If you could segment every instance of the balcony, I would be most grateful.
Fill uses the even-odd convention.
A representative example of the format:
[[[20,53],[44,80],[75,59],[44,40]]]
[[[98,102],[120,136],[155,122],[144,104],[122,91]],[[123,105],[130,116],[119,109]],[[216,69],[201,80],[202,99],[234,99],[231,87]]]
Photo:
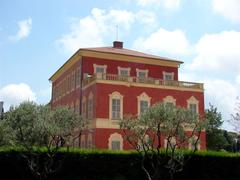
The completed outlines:
[[[97,81],[121,82],[125,82],[131,84],[140,83],[144,84],[160,86],[164,87],[183,88],[199,90],[203,90],[203,83],[188,82],[182,81],[167,81],[155,78],[151,78],[151,77],[144,78],[129,76],[122,76],[114,74],[108,74],[98,73],[91,76],[92,77],[87,77],[87,78],[83,80],[83,87],[84,87],[92,82]]]

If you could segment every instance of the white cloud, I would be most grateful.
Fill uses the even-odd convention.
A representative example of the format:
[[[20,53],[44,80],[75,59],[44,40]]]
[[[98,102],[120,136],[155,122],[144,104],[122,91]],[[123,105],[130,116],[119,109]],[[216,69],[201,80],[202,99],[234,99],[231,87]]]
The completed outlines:
[[[218,108],[218,111],[222,112],[223,118],[225,121],[223,125],[224,130],[225,129],[232,130],[234,129],[230,126],[232,125],[227,122],[232,119],[231,118],[231,114],[234,114],[236,106],[237,98],[239,95],[239,88],[237,85],[226,80],[218,79],[214,79],[212,80],[210,79],[205,81],[205,95],[207,100],[206,103],[210,102],[212,104]]]
[[[8,38],[13,41],[18,41],[29,36],[32,28],[32,20],[33,19],[29,18],[25,20],[23,20],[18,22],[18,27],[19,29],[17,33],[15,34],[17,35],[11,36]]]
[[[116,36],[116,26],[118,25],[119,30],[118,36],[120,40],[124,36],[129,33],[131,29],[133,24],[137,25],[137,23],[147,27],[152,27],[156,25],[156,17],[154,13],[149,11],[141,10],[134,13],[130,11],[124,10],[118,10],[112,9],[108,11],[101,9],[93,8],[90,15],[80,19],[75,18],[71,23],[70,32],[62,36],[57,42],[61,49],[70,54],[74,53],[77,50],[81,47],[97,47],[106,45],[105,39],[110,39],[115,40]]]
[[[240,71],[240,53],[239,49],[240,45],[240,32],[234,31],[224,31],[217,34],[207,34],[202,37],[196,45],[196,52],[197,54],[192,63],[192,64],[188,65],[188,69],[194,70],[211,71],[221,72],[236,73]]]
[[[232,21],[236,22],[240,22],[240,1],[238,0],[213,0],[212,2],[212,6],[215,12],[218,13],[222,14],[225,18],[230,19]]]
[[[190,44],[185,35],[183,31],[179,29],[177,29],[173,31],[169,31],[165,29],[161,28],[155,32],[151,34],[147,37],[141,37],[136,40],[133,45],[133,48],[136,49],[143,50],[155,53],[164,52],[171,54],[178,55],[183,55],[191,53],[191,48]]]
[[[7,109],[12,105],[17,105],[22,102],[26,100],[32,101],[36,101],[36,96],[35,94],[28,85],[24,83],[19,83],[21,84],[9,84],[5,86],[0,88],[0,100],[3,101],[4,101],[4,105],[5,109]]]
[[[161,6],[167,9],[175,9],[179,8],[180,4],[180,0],[136,0],[138,5],[145,7],[146,6]]]
[[[116,30],[116,25],[121,26],[122,29],[126,31],[130,29],[131,25],[135,19],[135,15],[131,12],[124,10],[113,10],[107,11],[95,8],[91,10],[91,15],[76,21],[72,22],[71,29],[70,33],[63,36],[58,42],[63,48],[65,50],[70,53],[74,52],[81,47],[89,47],[104,46],[104,38],[107,37],[115,38]]]

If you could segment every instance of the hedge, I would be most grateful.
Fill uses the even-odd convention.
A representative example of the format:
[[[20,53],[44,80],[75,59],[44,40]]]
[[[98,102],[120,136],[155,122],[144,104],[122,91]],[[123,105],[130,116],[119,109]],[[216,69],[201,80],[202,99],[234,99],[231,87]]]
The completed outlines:
[[[58,153],[57,159],[62,159],[63,164],[60,170],[48,179],[69,180],[141,180],[145,180],[146,176],[141,169],[140,164],[141,158],[138,153],[131,151],[116,152],[112,151],[87,150],[71,149],[69,152],[63,149]],[[207,151],[205,152],[197,152],[185,166],[183,171],[175,175],[175,179],[188,179],[201,180],[205,179],[218,180],[224,180],[228,179],[233,180],[240,180],[240,154],[236,153],[218,152],[211,152]],[[29,180],[34,178],[27,166],[26,160],[21,155],[25,152],[19,148],[2,148],[0,151],[0,169],[1,175],[0,179]],[[43,148],[35,152],[43,156],[45,155],[45,149]],[[160,179],[168,179],[168,173],[165,172],[166,175]],[[190,152],[185,152],[187,156]],[[166,172],[166,169],[161,170]]]

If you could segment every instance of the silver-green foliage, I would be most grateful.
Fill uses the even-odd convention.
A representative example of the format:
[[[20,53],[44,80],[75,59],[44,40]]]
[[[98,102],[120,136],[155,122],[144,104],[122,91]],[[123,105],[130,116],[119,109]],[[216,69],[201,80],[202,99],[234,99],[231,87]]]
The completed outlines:
[[[193,150],[195,153],[199,140],[200,134],[202,129],[205,125],[205,122],[201,120],[198,114],[192,112],[187,109],[174,106],[162,103],[157,103],[148,109],[138,117],[132,115],[128,115],[121,121],[120,126],[123,130],[125,134],[125,137],[132,146],[142,155],[143,159],[142,164],[142,168],[146,174],[149,180],[156,179],[160,177],[161,172],[159,172],[162,167],[167,167],[169,170],[172,179],[174,173],[181,170],[184,164],[184,155],[180,149],[187,145],[190,141],[195,148]],[[161,152],[163,136],[166,140],[167,147],[164,149],[165,155],[165,159],[160,156]],[[151,162],[151,170],[147,169],[145,165],[146,160]],[[190,132],[186,133],[186,129],[190,129]],[[173,144],[173,139],[175,141]]]

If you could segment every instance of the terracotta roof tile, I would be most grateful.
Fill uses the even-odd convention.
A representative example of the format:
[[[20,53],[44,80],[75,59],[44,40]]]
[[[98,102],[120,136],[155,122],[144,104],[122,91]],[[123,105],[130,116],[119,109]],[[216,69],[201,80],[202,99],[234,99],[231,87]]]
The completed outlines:
[[[105,47],[97,47],[93,48],[81,48],[80,51],[81,49],[84,50],[99,52],[110,53],[116,54],[129,55],[131,56],[142,57],[156,59],[164,60],[169,61],[175,61],[180,63],[184,63],[181,61],[179,61],[177,60],[164,57],[157,56],[149,54],[143,53],[138,51],[122,48]]]

